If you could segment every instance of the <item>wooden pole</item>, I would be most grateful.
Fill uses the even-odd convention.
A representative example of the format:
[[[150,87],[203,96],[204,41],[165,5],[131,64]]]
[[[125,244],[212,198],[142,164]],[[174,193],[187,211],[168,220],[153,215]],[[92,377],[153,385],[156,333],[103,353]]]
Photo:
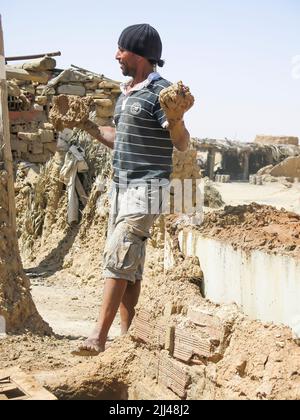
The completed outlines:
[[[13,163],[11,148],[9,119],[8,106],[7,86],[6,81],[5,59],[4,50],[4,43],[2,25],[2,19],[0,13],[0,165],[3,166],[7,173],[7,186],[9,206],[9,222],[14,232],[16,231],[16,218],[15,197],[14,186]]]

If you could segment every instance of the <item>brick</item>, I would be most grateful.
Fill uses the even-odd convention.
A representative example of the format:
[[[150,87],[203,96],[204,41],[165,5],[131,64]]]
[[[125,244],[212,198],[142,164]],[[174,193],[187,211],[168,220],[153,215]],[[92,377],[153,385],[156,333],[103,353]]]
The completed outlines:
[[[27,155],[27,159],[32,163],[46,163],[50,156],[49,154],[44,153],[42,154],[29,154]]]
[[[175,327],[173,326],[166,328],[165,341],[165,349],[168,350],[170,355],[173,355],[174,351],[175,341]]]
[[[153,334],[154,326],[151,322],[143,320],[139,318],[137,318],[135,322],[135,332],[134,337],[148,344],[152,344],[153,338]]]
[[[28,149],[28,143],[24,141],[19,141],[19,151],[22,153],[27,153]]]
[[[186,368],[179,363],[169,357],[167,353],[163,351],[160,356],[159,362],[158,377],[158,383],[165,386],[173,391],[178,396],[183,399],[187,397],[187,389],[191,382],[191,378]]]
[[[155,322],[152,318],[151,313],[145,310],[140,310],[136,317],[134,327],[135,325],[134,334],[135,338],[142,341],[150,346],[150,347],[163,348],[165,347],[167,326],[165,325],[160,325]]]
[[[211,340],[216,341],[221,341],[224,336],[224,328],[220,319],[217,317],[209,313],[193,307],[190,307],[188,310],[187,316],[192,322],[198,326],[209,336]]]
[[[101,107],[107,108],[111,108],[113,105],[113,103],[111,99],[95,99],[95,104]]]
[[[105,107],[96,105],[96,113],[98,117],[106,118],[110,117],[114,115],[114,108],[113,106],[109,107]]]
[[[102,81],[101,81],[98,86],[99,86],[99,89],[119,89],[119,85],[118,83],[114,83],[109,81],[104,81],[106,80]]]
[[[47,151],[52,152],[50,153],[55,154],[57,150],[57,146],[56,142],[53,142],[49,143],[44,143],[44,150]]]
[[[201,358],[210,358],[213,354],[212,350],[212,346],[208,339],[204,339],[190,332],[185,332],[184,330],[176,328],[174,338],[174,348],[173,357],[184,362],[190,362],[195,355]]]
[[[31,133],[20,132],[18,133],[18,137],[20,140],[29,141],[40,141],[40,137],[38,133]]]
[[[72,85],[68,84],[70,85],[60,85],[58,88],[58,94],[72,95],[84,97],[86,93],[86,90],[84,86],[80,85]]]
[[[40,129],[38,130],[40,138],[42,143],[49,143],[54,141],[54,134],[53,130]]]
[[[18,151],[19,149],[19,141],[15,139],[11,139],[11,150],[14,151]]]
[[[31,146],[31,152],[34,154],[42,154],[44,151],[43,145],[41,143],[37,142],[33,142]]]

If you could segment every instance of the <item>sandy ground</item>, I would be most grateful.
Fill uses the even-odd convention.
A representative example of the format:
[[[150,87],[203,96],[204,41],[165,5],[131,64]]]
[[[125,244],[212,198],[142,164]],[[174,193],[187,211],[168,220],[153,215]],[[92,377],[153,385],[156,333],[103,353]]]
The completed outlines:
[[[279,183],[272,183],[261,186],[244,183],[233,182],[228,184],[220,183],[215,183],[214,185],[221,194],[226,205],[234,205],[249,204],[253,202],[260,204],[273,206],[280,210],[282,208],[300,214],[300,183],[292,184],[291,189]]]
[[[86,338],[93,328],[97,319],[101,302],[103,283],[100,278],[98,284],[96,282],[88,285],[83,285],[73,275],[64,270],[49,277],[37,277],[30,273],[32,289],[32,295],[38,310],[45,321],[49,323],[55,333],[73,339],[79,339]],[[118,337],[119,331],[119,316],[111,329],[110,338]]]

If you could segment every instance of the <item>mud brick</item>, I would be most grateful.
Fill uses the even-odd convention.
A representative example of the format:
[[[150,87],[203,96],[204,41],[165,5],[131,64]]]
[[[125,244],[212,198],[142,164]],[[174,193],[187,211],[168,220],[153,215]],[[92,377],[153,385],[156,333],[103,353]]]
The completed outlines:
[[[159,363],[158,383],[165,386],[173,391],[178,396],[183,399],[187,397],[187,388],[191,382],[191,378],[187,371],[187,369],[178,362],[170,358],[166,352],[162,352],[160,356]]]
[[[165,348],[166,336],[166,332],[168,327],[165,325],[157,325],[159,324],[155,325],[153,333],[154,335],[154,342],[157,346],[161,348]]]
[[[49,143],[54,141],[54,134],[53,130],[39,129],[39,135],[42,143]]]
[[[58,94],[72,95],[85,97],[86,91],[85,87],[81,85],[76,85],[67,84],[63,85],[60,85],[58,88]]]
[[[27,143],[24,141],[19,141],[19,151],[22,153],[27,153],[28,151],[28,143]]]
[[[200,310],[196,308],[190,307],[188,310],[187,317],[195,324],[201,327],[205,333],[209,336],[211,340],[221,341],[224,336],[224,328],[219,318],[207,312]]]
[[[11,138],[11,150],[14,151],[18,151],[19,149],[19,141],[15,139]]]
[[[153,318],[152,317],[151,312],[150,312],[146,310],[142,309],[141,311],[140,309],[137,315],[137,318],[142,320],[149,321]]]
[[[167,328],[165,335],[165,346],[166,350],[168,350],[170,355],[173,355],[174,351],[175,341],[175,327],[173,326],[171,326]]]
[[[57,150],[57,146],[56,142],[53,142],[49,143],[44,143],[44,150],[47,151],[52,152],[50,153],[55,154]]]
[[[152,344],[153,338],[154,325],[150,322],[139,318],[137,318],[135,322],[135,334],[134,336],[138,339],[148,344]]]
[[[40,137],[38,133],[20,132],[18,133],[18,137],[20,140],[27,141],[40,141]]]
[[[42,153],[44,154],[29,154],[27,155],[27,159],[32,163],[46,163],[50,156],[49,154]]]
[[[190,362],[194,356],[198,356],[201,358],[208,358],[212,356],[212,348],[211,344],[208,339],[201,338],[196,335],[189,332],[176,328],[175,332],[174,345],[174,350],[173,357],[180,360],[184,362]]]
[[[43,154],[44,149],[42,144],[38,142],[33,142],[31,146],[31,152],[34,154]]]

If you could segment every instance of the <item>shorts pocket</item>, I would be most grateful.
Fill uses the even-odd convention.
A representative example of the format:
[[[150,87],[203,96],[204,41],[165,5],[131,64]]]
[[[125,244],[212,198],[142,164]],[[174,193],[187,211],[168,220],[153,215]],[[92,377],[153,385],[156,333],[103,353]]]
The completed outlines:
[[[106,264],[107,268],[110,268],[118,270],[124,270],[133,271],[137,269],[141,259],[142,248],[143,244],[142,240],[134,234],[129,233],[124,237],[123,242],[116,245],[114,248],[110,247],[105,254]]]

